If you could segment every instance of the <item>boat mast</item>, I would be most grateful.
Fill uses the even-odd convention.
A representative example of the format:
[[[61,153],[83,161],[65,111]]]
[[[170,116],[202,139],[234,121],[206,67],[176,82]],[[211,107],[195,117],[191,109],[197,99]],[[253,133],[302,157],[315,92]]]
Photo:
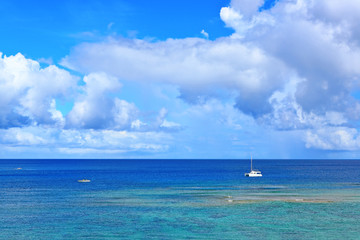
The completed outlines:
[[[252,167],[252,154],[251,157],[251,172],[253,170]]]

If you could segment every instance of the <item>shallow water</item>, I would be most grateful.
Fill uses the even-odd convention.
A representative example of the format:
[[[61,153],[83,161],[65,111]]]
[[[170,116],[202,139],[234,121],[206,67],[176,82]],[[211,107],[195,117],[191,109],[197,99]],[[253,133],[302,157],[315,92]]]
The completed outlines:
[[[249,161],[236,161],[204,160],[198,161],[156,160],[0,160],[0,239],[360,239],[360,161],[328,160],[285,161],[271,160],[255,160],[253,164],[263,172],[263,178],[246,178],[243,173],[249,170]],[[91,179],[91,183],[78,183],[77,179]]]

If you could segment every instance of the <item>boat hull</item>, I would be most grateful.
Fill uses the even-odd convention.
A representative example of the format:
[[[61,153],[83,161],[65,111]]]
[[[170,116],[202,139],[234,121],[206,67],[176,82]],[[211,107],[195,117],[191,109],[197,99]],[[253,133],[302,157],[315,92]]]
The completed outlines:
[[[249,173],[245,173],[245,176],[248,177],[262,177],[262,173],[261,172],[257,170],[254,170]]]
[[[252,174],[246,173],[245,176],[248,177],[262,177],[262,174]]]

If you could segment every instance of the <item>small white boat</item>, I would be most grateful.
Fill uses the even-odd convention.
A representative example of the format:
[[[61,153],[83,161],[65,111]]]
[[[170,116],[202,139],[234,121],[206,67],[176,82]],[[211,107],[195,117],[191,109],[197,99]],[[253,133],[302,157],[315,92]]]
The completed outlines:
[[[252,155],[251,157],[251,171],[249,173],[245,173],[245,176],[248,177],[262,177],[262,175],[261,171],[253,169],[252,164]]]
[[[80,180],[77,181],[83,183],[87,182],[91,182],[91,180],[85,179],[82,179]]]

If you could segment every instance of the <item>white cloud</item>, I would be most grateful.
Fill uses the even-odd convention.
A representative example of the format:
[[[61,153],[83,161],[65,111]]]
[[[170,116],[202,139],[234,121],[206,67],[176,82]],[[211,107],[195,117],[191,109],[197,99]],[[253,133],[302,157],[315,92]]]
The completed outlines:
[[[203,29],[202,29],[201,33],[207,40],[209,38],[209,34]]]
[[[65,98],[75,89],[76,85],[77,77],[73,76],[68,72],[53,65],[41,69],[38,62],[26,58],[20,53],[14,56],[4,57],[0,54],[0,127],[4,128],[28,125],[33,125],[40,124],[44,125],[63,124],[63,117],[54,109],[55,105],[54,101],[58,98]]]
[[[221,9],[220,16],[227,26],[231,27],[236,31],[233,36],[212,41],[194,38],[180,39],[169,39],[165,41],[151,42],[143,40],[111,39],[105,42],[79,45],[63,60],[63,64],[74,69],[87,73],[94,70],[107,72],[127,81],[132,81],[174,84],[179,87],[181,98],[192,103],[205,103],[213,97],[224,97],[218,91],[228,91],[231,96],[237,96],[235,107],[245,113],[253,116],[262,124],[271,126],[278,130],[311,129],[345,126],[360,117],[360,104],[351,96],[351,92],[359,86],[360,71],[356,63],[360,63],[360,51],[352,37],[354,23],[349,24],[356,17],[346,18],[346,24],[333,17],[329,17],[326,21],[321,17],[327,14],[318,11],[313,1],[294,1],[278,2],[272,9],[259,12],[258,9],[264,1],[232,1],[230,6]],[[236,129],[242,129],[240,124]]]
[[[351,92],[359,90],[360,76],[360,70],[358,66],[360,62],[359,25],[359,16],[358,11],[360,4],[355,1],[327,1],[291,0],[291,1],[278,1],[275,6],[269,10],[260,12],[253,10],[247,13],[246,6],[242,8],[241,4],[247,5],[246,1],[232,1],[230,7],[222,8],[221,15],[224,22],[235,30],[234,36],[241,36],[244,43],[254,45],[263,51],[264,56],[275,58],[286,65],[287,76],[289,76],[283,89],[275,90],[269,99],[272,110],[259,117],[260,122],[274,126],[279,129],[317,128],[327,126],[345,125],[360,118],[359,101],[353,98]],[[285,89],[288,85],[292,85],[291,91]],[[260,18],[267,21],[255,20]],[[258,5],[255,0],[254,5]],[[281,95],[281,99],[277,98]]]
[[[182,126],[179,124],[174,122],[168,121],[165,119],[164,119],[160,126],[160,127],[165,128],[179,128]]]
[[[225,23],[227,27],[234,28],[235,32],[232,36],[232,38],[238,38],[242,39],[254,28],[274,26],[275,24],[275,19],[271,15],[266,12],[256,12],[258,14],[251,14],[251,16],[245,16],[249,15],[232,7],[223,7],[220,12],[220,17]]]
[[[326,23],[337,26],[341,26],[342,33],[352,41],[356,42],[359,47],[360,41],[360,15],[358,14],[360,10],[360,5],[359,1],[347,0],[328,1],[324,0],[319,0],[317,1],[313,1],[313,5],[311,9],[311,14],[315,19],[320,19]]]
[[[356,104],[350,93],[359,82],[360,69],[357,66],[360,61],[360,49],[358,44],[355,44],[351,36],[356,31],[354,19],[345,17],[345,22],[333,21],[329,18],[324,20],[324,14],[318,14],[318,1],[289,1],[278,2],[273,9],[267,11],[272,17],[276,24],[265,26],[261,24],[256,25],[252,27],[251,31],[248,31],[243,41],[253,43],[260,48],[264,50],[266,54],[274,57],[286,64],[289,69],[293,69],[304,81],[298,84],[296,92],[296,101],[306,112],[314,112],[317,114],[324,114],[328,111],[346,111],[348,116],[354,115],[351,110],[351,106]],[[319,1],[322,5],[321,8],[326,9],[325,5],[331,5],[335,2],[343,5],[343,1]],[[349,10],[347,11],[354,12],[351,8],[355,4],[345,4],[341,7]],[[355,118],[359,118],[359,113],[357,113]]]
[[[60,111],[56,109],[56,102],[53,98],[50,105],[50,109],[48,110],[50,113],[52,117],[53,120],[54,118],[55,123],[54,125],[60,128],[63,128],[65,125],[65,119]]]
[[[305,139],[307,149],[308,148],[314,148],[326,150],[359,151],[360,149],[360,136],[359,131],[353,128],[339,127],[326,127],[328,128],[323,128],[311,131],[307,131]]]
[[[35,127],[29,127],[2,129],[0,131],[0,147],[4,145],[20,152],[24,152],[33,151],[30,149],[36,149],[40,152],[44,149],[51,149],[54,154],[91,154],[95,153],[112,154],[117,154],[119,155],[134,152],[164,152],[169,149],[169,145],[173,141],[170,134],[162,132],[134,132],[110,130],[75,129],[62,129],[37,126]]]
[[[135,131],[148,132],[157,131],[157,132],[161,131],[166,132],[175,132],[181,130],[182,128],[181,124],[167,120],[166,118],[168,114],[168,110],[165,108],[161,108],[159,112],[157,114],[153,113],[147,116],[147,123],[143,122],[139,119],[137,119],[131,122],[131,129]]]
[[[67,71],[52,65],[45,68],[41,68],[39,63],[33,60],[27,59],[21,54],[16,55],[8,57],[1,55],[0,62],[0,128],[6,128],[30,126],[44,126],[62,128],[78,128],[109,129],[118,130],[131,129],[132,123],[138,119],[139,111],[135,105],[112,95],[119,93],[122,85],[118,79],[102,72],[93,72],[83,77],[84,85],[76,85],[79,78],[72,75]],[[57,107],[57,100],[74,102],[73,108],[65,117]],[[152,129],[144,129],[148,131],[158,130],[163,120],[159,119],[150,124]]]
[[[76,47],[70,55],[63,60],[63,64],[74,69],[87,73],[94,71],[103,71],[113,75],[123,80],[174,84],[180,87],[181,96],[185,101],[195,102],[203,96],[216,95],[219,88],[237,92],[239,96],[238,107],[246,113],[258,115],[270,110],[267,100],[275,89],[281,88],[286,77],[286,72],[282,63],[274,58],[268,56],[260,49],[250,44],[244,44],[236,40],[225,38],[212,41],[195,38],[171,39],[159,42],[148,42],[144,40],[112,39],[104,43],[83,44]]]
[[[41,145],[47,143],[48,140],[42,136],[37,135],[38,131],[35,127],[30,127],[29,126],[28,131],[24,131],[20,128],[11,128],[7,130],[1,130],[1,142],[9,145],[22,146],[28,146]]]
[[[54,63],[52,58],[39,58],[37,61],[40,63],[48,64],[49,65],[53,65]]]
[[[264,4],[264,0],[232,0],[230,4],[231,8],[232,8],[237,11],[242,13],[244,16],[248,18],[258,13],[259,8]]]
[[[223,7],[220,12],[220,16],[222,20],[226,23],[226,26],[234,29],[239,35],[239,37],[243,37],[247,30],[251,28],[246,21],[243,20],[243,16],[238,12],[233,9],[234,8],[228,7]]]
[[[224,103],[218,99],[212,98],[201,104],[196,105],[192,106],[186,110],[183,114],[192,119],[200,119],[203,128],[204,127],[213,124],[221,125],[234,131],[247,129],[254,128],[255,122],[252,118],[242,113],[233,107],[233,103],[232,101]],[[210,124],[208,121],[205,125],[204,122],[208,119],[212,119]],[[215,131],[212,128],[211,131]]]
[[[360,88],[360,19],[359,14],[360,2],[348,0],[325,1],[301,0],[279,1],[271,9],[259,11],[260,7],[264,4],[264,0],[232,0],[229,6],[221,9],[220,16],[227,26],[233,28],[235,33],[231,36],[211,41],[197,38],[175,39],[154,42],[142,40],[113,39],[100,43],[83,44],[78,46],[63,60],[63,64],[81,72],[88,73],[94,70],[107,72],[123,80],[172,84],[179,87],[181,98],[189,102],[203,104],[212,98],[223,98],[221,91],[227,91],[229,96],[236,96],[235,108],[256,118],[258,123],[271,126],[278,130],[344,128],[360,118],[360,102],[351,95]],[[308,146],[316,146],[321,149],[336,148],[332,143],[324,142],[317,133],[313,142],[307,141]],[[347,137],[341,134],[339,146],[349,146]]]
[[[139,130],[143,128],[141,127],[148,126],[146,125],[148,124],[144,123],[138,119],[137,119],[132,122],[131,123],[131,129]]]
[[[233,28],[235,33],[231,36],[209,41],[206,31],[200,31],[206,38],[169,39],[162,41],[116,38],[96,43],[85,43],[75,47],[69,55],[62,60],[62,65],[86,74],[82,88],[76,85],[77,78],[65,71],[53,66],[41,69],[38,62],[27,59],[20,55],[0,58],[0,128],[6,128],[35,125],[67,128],[63,131],[55,133],[64,144],[63,151],[77,151],[83,147],[90,152],[102,147],[115,152],[142,150],[162,151],[168,148],[168,143],[147,141],[146,135],[168,137],[169,131],[183,129],[184,121],[171,118],[165,108],[144,120],[144,116],[134,104],[117,97],[121,87],[120,81],[131,81],[174,86],[179,89],[180,97],[187,102],[199,104],[184,112],[208,114],[235,130],[244,130],[244,122],[236,120],[233,106],[246,114],[254,117],[258,123],[280,130],[302,129],[305,134],[304,140],[307,147],[329,150],[359,150],[359,132],[349,125],[360,118],[360,102],[351,95],[360,87],[360,19],[359,15],[360,5],[357,1],[345,0],[326,1],[300,0],[278,1],[272,9],[259,11],[264,0],[232,0],[230,6],[221,9],[220,16],[227,26]],[[32,131],[14,133],[14,139],[4,130],[12,143],[41,145],[43,139],[57,139],[51,135],[36,134]],[[81,89],[80,93],[76,96],[73,108],[66,117],[56,108],[56,98],[64,98],[72,89]],[[222,116],[221,111],[227,111],[227,117]],[[138,139],[145,136],[145,142]],[[120,150],[114,149],[119,144]],[[124,146],[122,135],[126,141]]]
[[[83,94],[79,96],[75,103],[73,108],[69,113],[67,117],[67,127],[72,128],[112,129],[125,129],[130,128],[131,122],[135,120],[138,113],[136,106],[123,100],[109,96],[109,93],[120,91],[121,85],[117,78],[112,77],[104,73],[92,73],[84,77],[85,86],[83,88]]]
[[[170,136],[164,133],[150,132],[130,132],[126,131],[104,130],[62,130],[60,134],[59,140],[63,142],[62,147],[66,146],[67,148],[71,148],[75,149],[79,148],[112,150],[118,150],[126,152],[135,151],[159,151],[164,150],[168,148],[167,143],[171,138]]]

